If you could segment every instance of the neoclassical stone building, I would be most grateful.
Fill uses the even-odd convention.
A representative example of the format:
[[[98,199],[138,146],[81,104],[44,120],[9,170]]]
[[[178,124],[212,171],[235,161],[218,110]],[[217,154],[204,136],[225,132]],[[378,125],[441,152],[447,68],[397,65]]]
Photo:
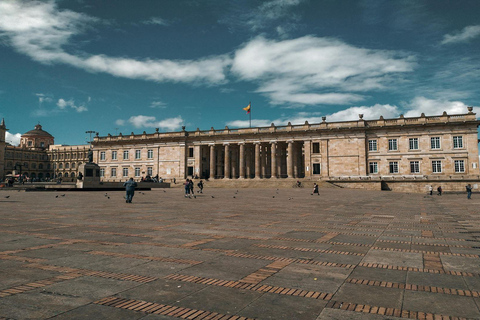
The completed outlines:
[[[157,175],[165,179],[181,179],[192,177],[229,180],[268,179],[305,179],[333,181],[339,183],[354,181],[350,186],[366,187],[361,181],[407,181],[422,180],[422,189],[428,181],[456,182],[458,191],[465,180],[474,182],[480,178],[478,149],[478,127],[480,123],[470,107],[467,113],[455,115],[425,116],[407,118],[364,120],[362,114],[357,121],[330,122],[324,117],[322,123],[295,125],[232,129],[226,127],[222,130],[217,129],[160,133],[158,129],[153,133],[122,135],[95,136],[92,144],[94,160],[101,168],[100,175],[104,181],[122,181],[131,176],[138,180],[144,177]],[[75,180],[78,166],[87,161],[90,145],[63,146],[55,144],[52,136],[39,125],[22,136],[20,147],[14,147],[5,143],[5,122],[0,123],[0,176],[19,172],[30,177],[61,177],[64,181]],[[410,187],[405,183],[403,189]]]
[[[185,131],[165,133],[161,132],[112,136],[96,136],[93,142],[94,158],[101,168],[101,173],[105,181],[118,181],[130,177],[141,178],[147,175],[174,178],[198,177],[213,179],[256,179],[303,178],[329,180],[348,179],[385,179],[398,177],[413,179],[479,177],[477,128],[480,123],[470,107],[468,113],[457,115],[424,116],[409,118],[366,120],[360,115],[358,121],[328,122],[323,117],[323,122],[314,124],[293,125],[235,129]]]

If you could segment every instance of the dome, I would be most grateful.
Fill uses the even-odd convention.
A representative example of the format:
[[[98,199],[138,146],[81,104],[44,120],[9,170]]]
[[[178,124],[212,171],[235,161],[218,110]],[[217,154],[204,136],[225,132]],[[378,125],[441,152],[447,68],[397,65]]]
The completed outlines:
[[[38,123],[35,127],[35,129],[29,131],[23,134],[22,137],[34,137],[32,136],[41,137],[49,137],[53,138],[53,136],[47,132],[43,130],[41,125],[39,124]]]

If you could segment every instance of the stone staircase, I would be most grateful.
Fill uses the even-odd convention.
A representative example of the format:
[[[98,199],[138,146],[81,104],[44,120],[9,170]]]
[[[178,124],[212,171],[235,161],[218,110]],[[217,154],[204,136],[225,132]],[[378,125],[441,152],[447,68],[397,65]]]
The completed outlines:
[[[316,182],[319,186],[319,188],[339,188],[325,181],[306,179],[235,179],[224,179],[206,180],[202,179],[206,188],[237,188],[235,189],[244,188],[280,188],[284,189],[293,187],[297,180],[303,184],[305,188],[313,188],[313,183]],[[171,183],[170,188],[183,188],[183,184],[184,180],[177,180],[176,184]],[[198,189],[197,184],[200,179],[194,179],[195,189]]]

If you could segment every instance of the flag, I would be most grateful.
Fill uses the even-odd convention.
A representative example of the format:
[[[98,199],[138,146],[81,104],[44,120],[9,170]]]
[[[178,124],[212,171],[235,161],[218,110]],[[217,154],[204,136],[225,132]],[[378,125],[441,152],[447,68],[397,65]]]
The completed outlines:
[[[248,103],[250,104],[246,107],[242,109],[248,112],[246,113],[249,114],[251,110],[251,103]]]

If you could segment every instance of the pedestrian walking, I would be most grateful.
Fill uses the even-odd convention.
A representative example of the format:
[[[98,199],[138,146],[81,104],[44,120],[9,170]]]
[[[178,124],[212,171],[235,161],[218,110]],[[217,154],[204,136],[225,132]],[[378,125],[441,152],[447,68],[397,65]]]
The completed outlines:
[[[185,193],[185,197],[188,197],[190,192],[190,183],[189,179],[186,179],[185,183],[184,184]]]
[[[137,183],[132,179],[134,178],[130,178],[129,180],[125,182],[123,186],[126,188],[126,203],[132,203],[132,201],[134,194],[135,188],[137,187]]]
[[[442,187],[440,186],[438,186],[437,191],[438,192],[437,195],[441,196],[442,194]]]
[[[190,180],[189,182],[189,186],[190,192],[193,196],[194,194],[194,184],[193,180]]]
[[[315,194],[315,193],[319,195],[318,184],[314,183],[313,190],[313,194]]]
[[[204,181],[200,180],[197,185],[199,189],[198,193],[203,193],[203,186],[204,188],[203,182]]]
[[[469,183],[466,187],[467,195],[467,199],[471,199],[472,189],[471,183],[470,185]]]
[[[430,185],[428,189],[429,189],[429,195],[432,196],[433,194],[433,187]]]

